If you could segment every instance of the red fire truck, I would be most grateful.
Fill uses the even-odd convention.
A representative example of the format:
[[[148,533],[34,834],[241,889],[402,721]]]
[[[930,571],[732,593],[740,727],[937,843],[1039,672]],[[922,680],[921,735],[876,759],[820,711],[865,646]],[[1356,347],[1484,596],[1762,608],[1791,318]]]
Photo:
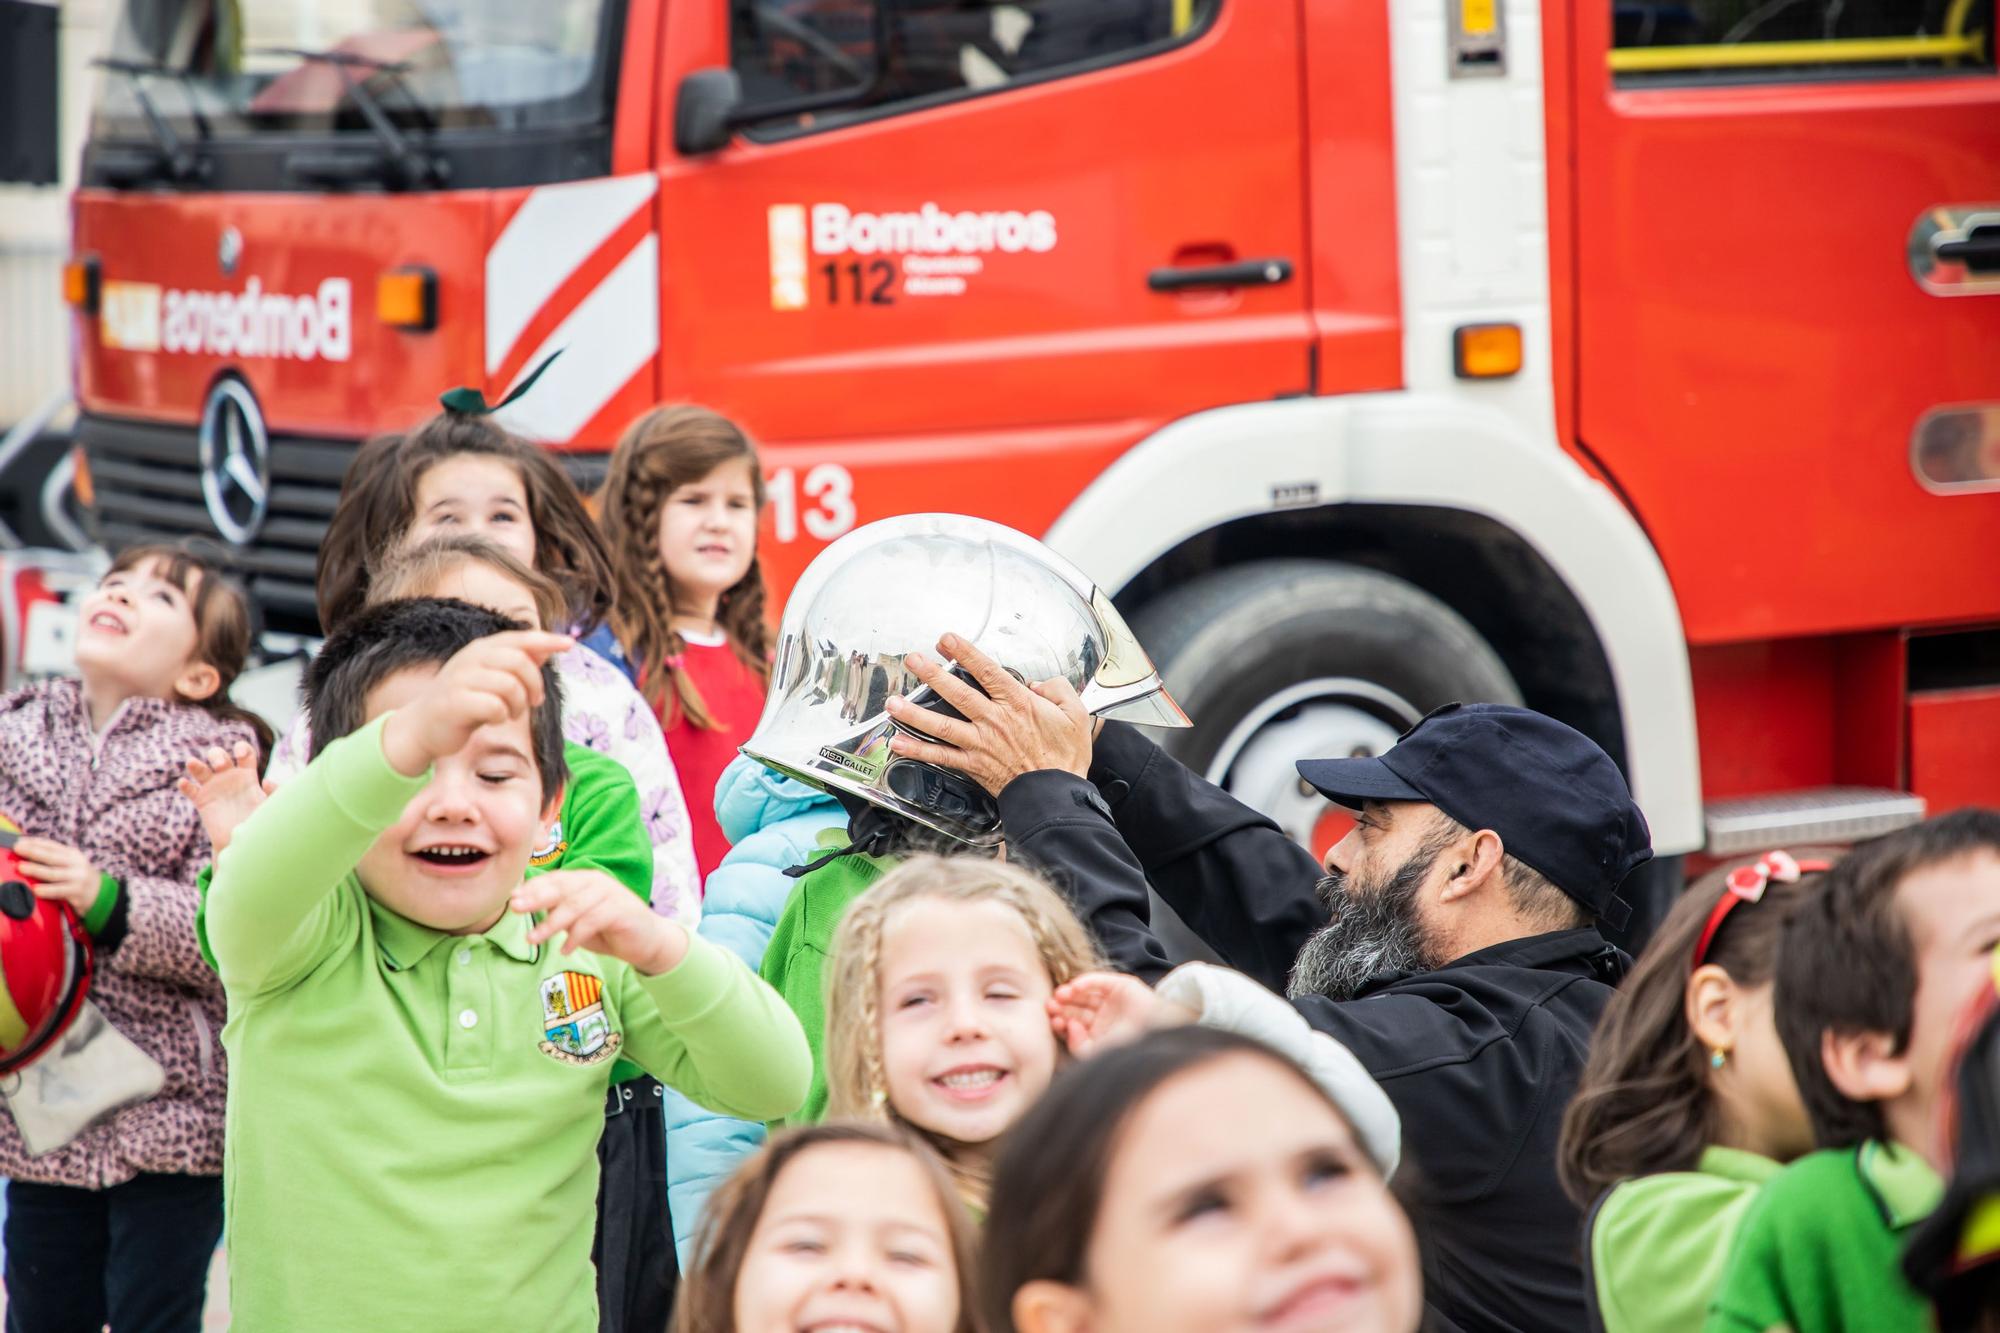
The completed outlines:
[[[198,530],[237,544],[274,626],[310,632],[315,547],[354,441],[427,416],[447,385],[504,390],[557,348],[565,354],[505,419],[594,471],[622,425],[656,401],[698,400],[743,419],[765,445],[773,498],[763,548],[779,594],[819,546],[861,521],[918,509],[975,512],[1042,535],[1116,592],[1196,723],[1179,752],[1312,842],[1339,821],[1291,772],[1298,755],[1376,751],[1428,708],[1452,698],[1522,699],[1593,734],[1626,766],[1663,854],[1725,853],[1787,839],[1847,837],[2000,792],[2000,103],[1990,0],[944,0],[128,0],[117,19],[74,212],[77,398],[99,533],[109,545]]]

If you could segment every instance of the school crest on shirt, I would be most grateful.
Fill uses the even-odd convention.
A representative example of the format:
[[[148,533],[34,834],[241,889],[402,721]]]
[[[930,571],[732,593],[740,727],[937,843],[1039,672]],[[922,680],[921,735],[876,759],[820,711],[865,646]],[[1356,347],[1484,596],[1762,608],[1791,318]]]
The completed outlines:
[[[529,864],[535,867],[541,867],[560,861],[567,849],[567,844],[559,819],[551,823],[548,839],[531,853]]]
[[[571,970],[543,979],[540,989],[544,1014],[544,1038],[538,1045],[543,1054],[561,1062],[582,1065],[596,1064],[613,1057],[621,1044],[621,1036],[611,1030],[603,1005],[601,978]]]

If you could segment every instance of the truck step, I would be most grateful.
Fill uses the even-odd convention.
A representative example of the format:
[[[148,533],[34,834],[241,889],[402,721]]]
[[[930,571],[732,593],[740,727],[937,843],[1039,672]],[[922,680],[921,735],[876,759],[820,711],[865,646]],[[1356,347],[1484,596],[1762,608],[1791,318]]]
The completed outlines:
[[[1848,843],[1879,835],[1921,821],[1925,813],[1925,799],[1912,793],[1871,787],[1825,787],[1797,791],[1759,794],[1706,803],[1704,814],[1707,840],[1704,850],[1710,856],[1727,856],[1785,846]]]

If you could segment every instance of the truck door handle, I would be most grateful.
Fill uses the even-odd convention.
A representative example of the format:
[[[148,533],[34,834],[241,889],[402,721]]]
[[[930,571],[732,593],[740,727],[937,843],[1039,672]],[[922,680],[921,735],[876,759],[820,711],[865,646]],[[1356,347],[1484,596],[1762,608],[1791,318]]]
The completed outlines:
[[[1970,227],[1960,238],[1933,243],[1933,253],[1938,261],[1962,263],[1970,273],[1990,273],[2000,270],[2000,224],[1987,223]]]
[[[1292,261],[1282,258],[1266,258],[1218,264],[1162,267],[1150,271],[1147,280],[1148,289],[1157,292],[1180,292],[1209,288],[1225,288],[1279,284],[1289,280],[1293,271]]]

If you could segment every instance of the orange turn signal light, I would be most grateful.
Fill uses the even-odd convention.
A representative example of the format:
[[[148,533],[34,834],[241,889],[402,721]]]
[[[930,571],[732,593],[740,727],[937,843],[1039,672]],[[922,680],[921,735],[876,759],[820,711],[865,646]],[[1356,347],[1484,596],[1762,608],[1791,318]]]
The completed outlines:
[[[1459,326],[1454,332],[1454,371],[1461,379],[1487,379],[1508,377],[1520,372],[1523,364],[1523,335],[1519,325],[1510,323]]]
[[[417,331],[435,329],[437,321],[437,282],[435,273],[426,267],[406,267],[385,272],[378,280],[376,308],[378,320],[385,325]]]
[[[73,466],[72,488],[79,502],[86,509],[94,507],[94,483],[87,453],[83,446],[77,445],[72,450]]]
[[[95,256],[86,256],[71,261],[64,266],[62,273],[62,289],[65,302],[82,313],[92,316],[98,312],[101,295],[101,279],[99,262]]]

